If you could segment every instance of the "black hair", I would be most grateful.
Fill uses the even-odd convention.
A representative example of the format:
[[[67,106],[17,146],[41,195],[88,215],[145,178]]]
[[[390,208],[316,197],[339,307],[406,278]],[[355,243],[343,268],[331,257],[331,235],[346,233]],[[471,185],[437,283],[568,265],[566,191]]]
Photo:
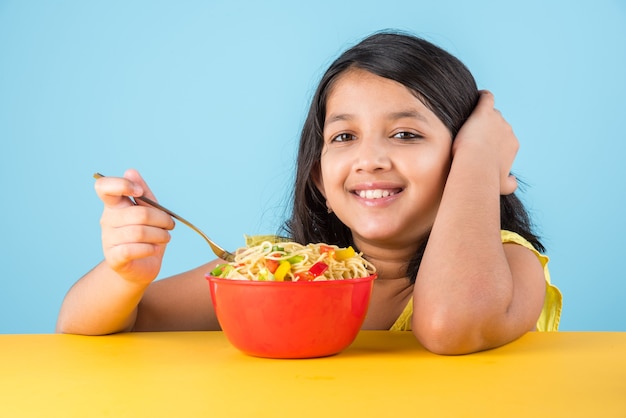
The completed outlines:
[[[323,144],[323,131],[325,120],[327,99],[334,83],[340,75],[351,69],[361,69],[402,84],[412,91],[444,124],[454,138],[475,107],[480,94],[473,76],[461,61],[441,48],[417,36],[399,32],[384,31],[373,34],[347,50],[334,61],[323,75],[312,99],[309,111],[302,130],[298,151],[295,181],[292,197],[292,215],[283,228],[290,238],[301,243],[322,242],[345,247],[354,245],[351,230],[332,213],[328,213],[325,199],[313,181],[318,172]],[[545,250],[538,237],[533,233],[530,218],[520,199],[514,194],[500,197],[501,228],[517,233],[526,239],[539,251]],[[420,247],[407,266],[407,277],[414,282],[428,240],[426,236]]]

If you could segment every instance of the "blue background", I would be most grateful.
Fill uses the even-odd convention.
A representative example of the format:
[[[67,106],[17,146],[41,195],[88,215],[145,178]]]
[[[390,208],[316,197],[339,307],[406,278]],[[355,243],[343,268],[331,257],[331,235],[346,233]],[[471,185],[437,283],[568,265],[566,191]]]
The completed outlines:
[[[528,204],[547,247],[553,281],[562,289],[565,301],[561,330],[626,330],[624,254],[624,183],[621,175],[625,151],[626,71],[626,2],[619,0],[501,2],[497,1],[356,1],[318,0],[299,4],[294,1],[215,1],[0,1],[0,234],[0,333],[52,333],[63,296],[75,281],[102,259],[98,226],[102,206],[94,192],[92,174],[119,175],[129,166],[140,170],[162,203],[194,222],[225,247],[233,249],[243,244],[243,234],[274,233],[284,217],[299,131],[313,91],[324,69],[341,51],[373,31],[388,28],[407,30],[435,42],[466,62],[481,87],[494,91],[498,107],[513,126],[522,145],[513,170],[528,184],[521,198]],[[202,239],[179,223],[163,264],[162,277],[197,266],[213,256]]]

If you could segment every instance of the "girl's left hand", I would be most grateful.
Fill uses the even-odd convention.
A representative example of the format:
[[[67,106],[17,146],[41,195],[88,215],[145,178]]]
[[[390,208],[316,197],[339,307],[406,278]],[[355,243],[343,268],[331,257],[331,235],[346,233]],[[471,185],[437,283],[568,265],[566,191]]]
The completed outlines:
[[[489,164],[491,162],[497,165],[500,175],[500,195],[507,195],[513,193],[517,187],[517,180],[510,172],[519,147],[519,143],[511,127],[494,106],[495,100],[493,94],[488,91],[484,90],[480,92],[480,97],[475,109],[459,131],[452,146],[453,160],[456,153],[472,150],[476,151],[483,163]]]

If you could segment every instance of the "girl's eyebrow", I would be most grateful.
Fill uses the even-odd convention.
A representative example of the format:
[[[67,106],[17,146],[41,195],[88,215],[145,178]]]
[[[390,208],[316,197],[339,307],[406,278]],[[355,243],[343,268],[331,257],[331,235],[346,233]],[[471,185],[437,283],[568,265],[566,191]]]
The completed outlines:
[[[418,111],[414,110],[405,110],[403,111],[393,112],[388,115],[386,119],[392,120],[396,120],[408,118],[411,119],[415,119],[427,123],[429,122],[427,118],[423,114]],[[332,114],[325,120],[325,125],[340,121],[349,121],[354,119],[354,115],[346,113],[340,114]]]
[[[326,119],[324,125],[327,125],[335,122],[342,121],[348,121],[353,119],[353,115],[347,114],[343,113],[345,114],[332,114],[328,117]]]
[[[426,123],[428,123],[428,119],[421,113],[415,110],[408,110],[404,111],[394,112],[389,115],[388,119],[393,120],[408,118],[416,119]]]

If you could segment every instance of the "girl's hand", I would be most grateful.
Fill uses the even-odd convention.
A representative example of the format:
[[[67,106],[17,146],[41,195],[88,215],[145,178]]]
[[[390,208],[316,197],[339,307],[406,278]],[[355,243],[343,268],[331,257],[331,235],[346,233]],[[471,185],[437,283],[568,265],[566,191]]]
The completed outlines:
[[[129,169],[122,178],[104,177],[97,180],[95,184],[96,192],[104,204],[101,220],[103,250],[106,263],[116,272],[126,280],[140,284],[148,284],[156,278],[160,270],[162,259],[166,245],[170,239],[170,235],[168,231],[174,229],[174,222],[169,215],[138,200],[136,206],[127,196],[137,197],[143,195],[151,199],[156,200],[149,188],[137,171]]]
[[[500,195],[506,195],[513,193],[517,187],[517,182],[514,176],[510,173],[514,159],[519,148],[519,143],[511,127],[502,116],[498,110],[494,108],[494,96],[487,90],[481,92],[480,97],[475,109],[459,131],[452,146],[453,159],[457,152],[475,152],[477,157],[485,164],[494,164],[495,168],[499,170],[500,182]]]

